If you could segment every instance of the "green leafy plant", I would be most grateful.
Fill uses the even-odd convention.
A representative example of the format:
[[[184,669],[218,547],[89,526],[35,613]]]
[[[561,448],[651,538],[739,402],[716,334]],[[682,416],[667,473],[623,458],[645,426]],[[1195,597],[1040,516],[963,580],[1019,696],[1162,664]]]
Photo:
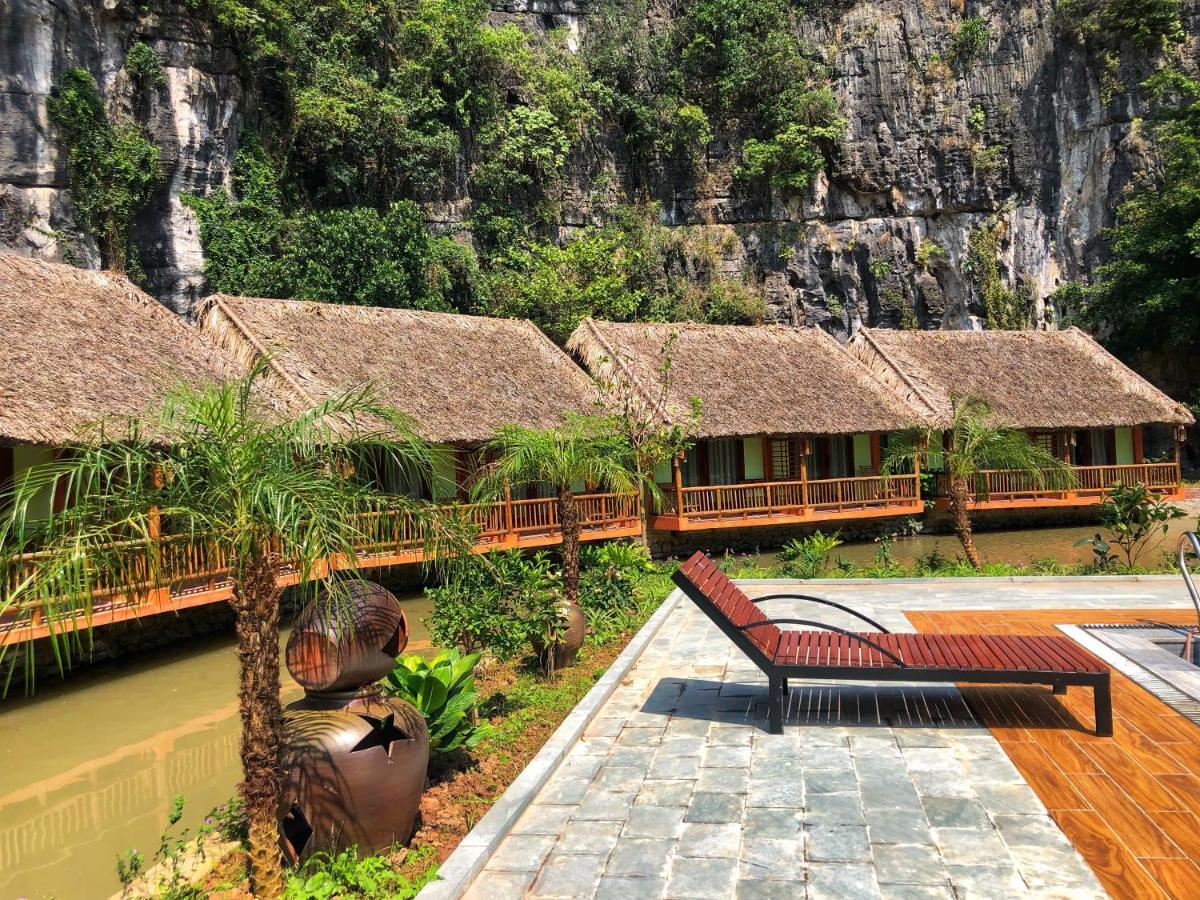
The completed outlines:
[[[473,672],[480,658],[479,654],[461,655],[456,649],[442,651],[429,661],[418,655],[407,655],[399,659],[396,666],[383,683],[385,692],[409,703],[421,712],[428,724],[431,752],[450,752],[462,747],[473,748],[490,733],[489,726],[476,722],[476,712],[480,699],[475,687]]]
[[[129,75],[138,86],[140,90],[146,91],[160,86],[166,83],[166,75],[160,57],[149,45],[142,41],[136,41],[127,49],[125,59],[125,68]]]
[[[843,543],[838,532],[827,536],[819,529],[804,538],[793,539],[784,544],[778,554],[783,570],[791,577],[811,579],[823,577],[831,564],[830,553]]]
[[[111,123],[94,78],[84,68],[67,69],[52,90],[47,102],[47,111],[66,154],[68,175],[73,203],[99,244],[106,267],[140,277],[141,269],[130,242],[130,229],[134,215],[144,206],[159,178],[159,152],[132,123]]]
[[[976,60],[986,51],[990,38],[990,33],[985,20],[978,16],[972,16],[963,20],[954,34],[950,54],[953,59],[961,65],[968,65]]]
[[[527,652],[533,636],[554,626],[561,617],[562,592],[561,577],[544,550],[527,557],[516,549],[467,558],[452,568],[443,584],[427,590],[435,608],[427,622],[436,644],[456,648],[467,654],[487,652],[503,661]]]
[[[409,900],[437,876],[436,854],[431,848],[422,848],[414,853],[421,857],[413,861],[414,850],[405,859],[406,867],[428,863],[415,878],[406,877],[395,870],[386,858],[380,855],[360,857],[356,846],[336,853],[318,853],[305,862],[299,871],[289,877],[283,896],[289,900],[329,900],[354,897],[369,900],[376,898],[391,900]]]
[[[647,550],[640,543],[617,541],[581,547],[580,604],[587,618],[592,640],[602,643],[621,633],[629,630],[642,620],[645,609],[638,589],[640,582],[658,571]]]
[[[1155,537],[1159,542],[1169,533],[1170,521],[1186,516],[1183,509],[1151,493],[1144,484],[1125,484],[1117,481],[1106,492],[1101,507],[1102,524],[1108,533],[1107,541],[1098,533],[1093,537],[1080,540],[1076,545],[1090,545],[1099,565],[1109,565],[1114,558],[1110,551],[1112,545],[1117,545],[1124,559],[1126,569],[1132,571]]]

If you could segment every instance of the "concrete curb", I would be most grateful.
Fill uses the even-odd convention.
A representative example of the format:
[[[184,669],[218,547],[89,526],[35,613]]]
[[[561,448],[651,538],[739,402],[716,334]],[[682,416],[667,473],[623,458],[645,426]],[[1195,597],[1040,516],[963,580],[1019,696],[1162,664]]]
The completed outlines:
[[[439,879],[425,887],[418,895],[418,900],[450,900],[461,897],[484,867],[487,859],[509,833],[519,817],[550,778],[605,702],[633,666],[647,645],[655,636],[683,595],[675,589],[633,638],[604,674],[569,714],[559,727],[491,808],[465,837],[439,870]]]
[[[1136,574],[1132,575],[1096,575],[1076,576],[1040,575],[1018,576],[973,576],[926,578],[918,577],[884,578],[768,579],[740,578],[736,579],[739,584],[764,586],[801,584],[826,586],[847,585],[916,584],[1012,583],[1041,583],[1056,582],[1079,583],[1099,582],[1106,583],[1137,583],[1141,582],[1178,581],[1180,576],[1176,574]]]

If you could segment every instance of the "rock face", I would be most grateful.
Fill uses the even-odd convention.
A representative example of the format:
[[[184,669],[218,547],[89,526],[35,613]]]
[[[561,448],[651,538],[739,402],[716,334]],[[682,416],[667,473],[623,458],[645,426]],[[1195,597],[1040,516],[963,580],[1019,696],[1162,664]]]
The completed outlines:
[[[1099,236],[1133,178],[1155,164],[1135,121],[1145,110],[1135,88],[1154,63],[1127,54],[1115,84],[1102,85],[1096,65],[1074,39],[1054,28],[1054,0],[1000,2],[881,4],[848,0],[805,18],[801,38],[821,54],[834,74],[834,92],[849,123],[828,171],[806,196],[746,194],[733,189],[731,153],[720,145],[710,146],[703,192],[682,188],[676,172],[649,176],[667,224],[719,230],[723,271],[744,273],[761,284],[774,322],[817,323],[842,336],[861,324],[981,327],[979,280],[963,267],[972,233],[984,225],[995,230],[1002,283],[1030,298],[1033,324],[1054,320],[1044,300],[1057,285],[1093,265],[1102,251]],[[73,65],[92,71],[111,106],[139,120],[162,151],[164,179],[135,228],[150,289],[175,310],[186,313],[202,288],[202,261],[194,219],[179,198],[188,191],[203,194],[225,184],[246,105],[231,41],[186,3],[67,0],[2,0],[9,9],[0,43],[0,243],[27,253],[93,266],[101,264],[95,245],[74,218],[63,162],[47,121],[45,99],[57,76]],[[580,155],[563,204],[563,225],[586,224],[615,182],[604,178],[603,197],[593,186],[597,171],[628,177],[617,154],[592,141]],[[566,28],[574,40],[587,32],[587,4],[568,0],[493,0],[493,18],[537,29]],[[135,40],[147,42],[162,58],[167,78],[151,97],[134,104],[122,60]],[[953,36],[965,14],[983,17],[990,33],[987,49],[969,65],[946,64]],[[1190,67],[1200,58],[1200,0],[1183,0],[1182,18],[1189,40],[1178,56]],[[429,210],[438,225],[457,220],[468,198],[456,197]],[[653,3],[647,27],[661,27],[671,9]]]
[[[149,289],[174,310],[187,313],[203,284],[200,242],[193,218],[180,202],[182,193],[207,193],[227,181],[241,115],[242,92],[231,42],[183,3],[159,2],[133,4],[108,0],[1,0],[0,5],[0,231],[0,243],[27,254],[97,268],[102,262],[95,243],[77,220],[67,185],[66,167],[47,117],[46,98],[65,70],[83,67],[94,75],[112,114],[137,120],[161,152],[162,178],[153,198],[134,225],[134,237],[139,247]],[[163,62],[165,82],[137,100],[123,62],[129,45],[140,40],[152,48]]]

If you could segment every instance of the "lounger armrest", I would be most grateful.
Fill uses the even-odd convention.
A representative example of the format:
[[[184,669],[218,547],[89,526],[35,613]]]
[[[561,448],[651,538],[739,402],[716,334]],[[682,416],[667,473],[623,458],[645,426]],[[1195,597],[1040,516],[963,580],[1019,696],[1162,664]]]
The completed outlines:
[[[907,667],[906,663],[894,653],[860,634],[816,621],[787,618],[780,619],[770,619],[739,626],[737,626],[738,630],[744,632],[754,628],[771,625],[791,624],[813,627],[847,636],[878,651],[896,663],[899,667]]]
[[[888,629],[872,619],[848,606],[829,600],[809,595],[793,594],[772,594],[756,598],[751,598],[753,602],[757,603],[769,600],[786,599],[804,600],[838,609],[863,621],[882,633],[891,633]]]

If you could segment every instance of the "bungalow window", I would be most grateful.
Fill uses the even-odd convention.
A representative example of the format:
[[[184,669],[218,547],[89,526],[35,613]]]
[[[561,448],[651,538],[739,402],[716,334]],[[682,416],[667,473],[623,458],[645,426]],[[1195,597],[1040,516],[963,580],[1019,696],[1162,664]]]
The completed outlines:
[[[724,485],[740,483],[743,479],[743,471],[744,465],[742,456],[743,444],[740,439],[721,438],[709,441],[708,454],[710,485]]]
[[[800,476],[800,438],[777,438],[770,441],[771,462],[771,472],[774,479],[780,481],[798,480]]]

